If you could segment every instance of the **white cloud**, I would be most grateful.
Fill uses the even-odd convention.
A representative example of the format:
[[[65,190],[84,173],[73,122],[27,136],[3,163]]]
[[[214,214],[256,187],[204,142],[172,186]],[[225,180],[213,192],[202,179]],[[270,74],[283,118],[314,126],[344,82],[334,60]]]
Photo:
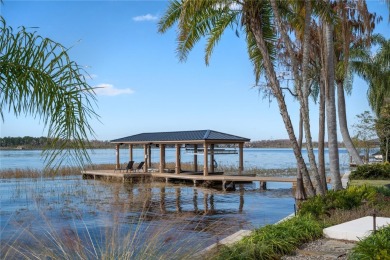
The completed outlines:
[[[93,87],[95,88],[94,90],[97,95],[106,96],[115,96],[125,94],[131,94],[135,92],[133,90],[129,88],[123,89],[116,88],[111,84],[104,84],[104,83]]]
[[[150,21],[154,21],[158,19],[158,16],[157,16],[150,14],[145,14],[147,15],[137,16],[133,17],[132,19],[137,22]]]

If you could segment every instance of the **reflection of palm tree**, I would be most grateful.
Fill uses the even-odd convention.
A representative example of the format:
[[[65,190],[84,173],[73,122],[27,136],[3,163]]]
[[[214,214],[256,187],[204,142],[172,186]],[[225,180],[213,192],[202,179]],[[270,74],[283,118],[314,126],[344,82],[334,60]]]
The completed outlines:
[[[196,188],[194,188],[193,201],[194,209],[194,213],[197,214],[198,212],[198,200],[197,202],[198,198],[198,192]]]
[[[166,209],[165,196],[166,196],[165,187],[161,187],[160,190],[160,207],[161,213],[165,214],[166,213]]]
[[[179,188],[175,188],[176,200],[176,209],[178,213],[181,213],[182,212],[181,203],[181,189]]]
[[[243,184],[239,184],[240,196],[239,211],[239,213],[242,213],[243,212],[244,202],[244,190],[245,190],[243,186]]]

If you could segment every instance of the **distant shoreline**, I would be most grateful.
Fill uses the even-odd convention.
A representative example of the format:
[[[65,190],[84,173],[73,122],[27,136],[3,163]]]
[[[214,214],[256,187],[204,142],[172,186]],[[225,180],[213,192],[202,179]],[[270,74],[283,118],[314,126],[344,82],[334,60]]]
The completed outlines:
[[[279,140],[268,140],[254,141],[247,143],[245,143],[244,148],[292,148],[290,140],[286,139],[281,139]],[[18,144],[12,145],[2,142],[0,145],[0,150],[43,150],[45,145],[41,143],[42,144],[36,145],[27,143]],[[109,141],[91,141],[91,145],[90,149],[110,149],[115,148],[115,145],[110,143]],[[217,147],[224,148],[235,148],[234,146],[226,145],[220,145]],[[313,142],[313,147],[318,149],[318,142]],[[344,143],[339,143],[339,148],[345,148]],[[325,142],[325,148],[328,148],[327,142]],[[303,148],[305,148],[307,144],[303,143]]]

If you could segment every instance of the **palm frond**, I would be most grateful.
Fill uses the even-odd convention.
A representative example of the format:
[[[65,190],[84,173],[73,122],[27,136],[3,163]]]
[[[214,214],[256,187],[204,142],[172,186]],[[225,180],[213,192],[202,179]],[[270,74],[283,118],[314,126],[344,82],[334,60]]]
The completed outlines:
[[[168,5],[168,8],[163,17],[159,20],[158,25],[158,32],[163,33],[164,33],[169,29],[179,20],[182,10],[182,1],[174,0],[175,1],[170,1]]]
[[[29,32],[23,27],[14,33],[12,28],[7,26],[3,18],[1,18],[0,61],[0,113],[3,118],[3,111],[9,111],[17,116],[24,115],[31,115],[40,119],[48,129],[48,137],[56,140],[43,152],[47,167],[57,168],[67,159],[81,166],[91,162],[86,149],[90,138],[94,136],[94,132],[90,124],[90,120],[99,119],[93,108],[96,104],[95,94],[92,87],[87,84],[85,78],[86,73],[83,68],[71,60],[65,47],[49,39],[41,37],[35,32]]]
[[[234,23],[238,28],[238,22],[240,18],[240,12],[230,11],[226,12],[228,13],[223,13],[218,15],[216,18],[215,24],[213,24],[212,29],[207,40],[207,44],[205,50],[205,61],[208,66],[209,62],[209,61],[215,46],[219,41],[226,29],[226,28],[230,26],[233,27]]]

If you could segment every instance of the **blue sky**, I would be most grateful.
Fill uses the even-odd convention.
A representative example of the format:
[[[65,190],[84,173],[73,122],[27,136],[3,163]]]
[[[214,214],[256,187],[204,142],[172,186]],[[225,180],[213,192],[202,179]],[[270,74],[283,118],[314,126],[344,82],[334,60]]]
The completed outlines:
[[[167,1],[5,1],[0,11],[7,24],[15,28],[19,26],[32,27],[41,35],[62,43],[65,47],[71,47],[70,57],[86,68],[91,77],[89,84],[103,89],[97,91],[98,101],[96,112],[101,116],[100,122],[93,120],[92,124],[98,140],[109,140],[143,132],[210,129],[242,136],[255,140],[288,138],[276,101],[268,102],[254,85],[253,70],[247,56],[244,39],[236,37],[233,31],[228,31],[215,49],[209,67],[204,64],[204,41],[200,42],[189,55],[186,63],[180,63],[176,55],[176,37],[174,28],[162,35],[157,32],[157,22],[167,8]],[[44,128],[37,118],[31,116],[15,118],[12,114],[5,113],[5,121],[1,123],[1,136],[39,136],[46,135]],[[347,115],[350,125],[354,124],[356,115],[370,109],[366,98],[367,84],[356,77],[351,95],[347,97]],[[388,23],[388,10],[383,1],[368,1],[369,9],[383,16],[383,22],[377,26],[376,32],[384,34],[386,38],[390,38],[390,27]],[[297,131],[299,104],[286,94],[291,118]],[[313,139],[317,139],[318,108],[312,105],[311,113]]]

